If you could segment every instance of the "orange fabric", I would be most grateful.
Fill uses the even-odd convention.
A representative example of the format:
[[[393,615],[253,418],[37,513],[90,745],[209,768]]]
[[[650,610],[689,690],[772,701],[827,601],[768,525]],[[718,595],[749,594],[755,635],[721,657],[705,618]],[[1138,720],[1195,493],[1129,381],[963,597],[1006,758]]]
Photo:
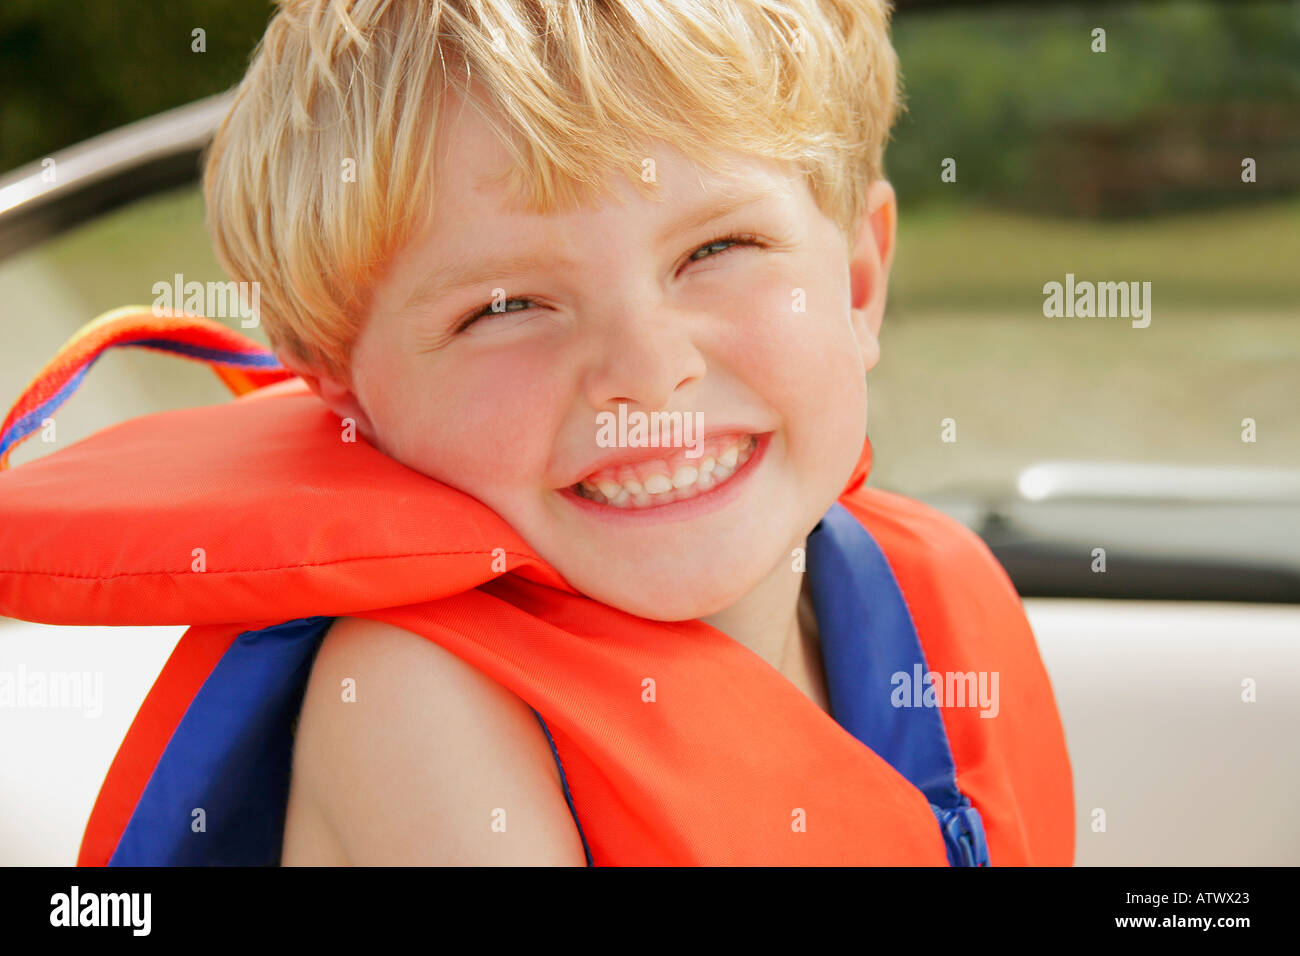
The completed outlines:
[[[948,864],[939,829],[923,795],[752,651],[703,622],[655,623],[579,595],[488,507],[389,459],[363,441],[343,442],[338,420],[297,381],[257,391],[230,404],[174,411],[129,421],[0,476],[0,614],[62,624],[192,624],[130,733],[159,735],[214,655],[240,632],[308,615],[347,615],[387,621],[448,648],[538,710],[552,732],[596,864]],[[962,787],[984,818],[993,865],[1071,863],[1074,837],[1070,767],[1051,689],[1016,594],[1002,570],[972,532],[918,502],[864,487],[872,455],[868,444],[841,501],[876,537],[900,582],[932,671],[999,670],[1002,690],[999,716],[988,720],[972,707],[942,711]],[[82,859],[106,862],[105,837],[124,807],[105,805]],[[147,768],[115,765],[114,800],[146,778]],[[510,574],[493,571],[494,549],[504,549]],[[642,701],[642,680],[655,679],[657,701]],[[207,570],[192,570],[199,547]],[[801,810],[807,830],[791,827]]]

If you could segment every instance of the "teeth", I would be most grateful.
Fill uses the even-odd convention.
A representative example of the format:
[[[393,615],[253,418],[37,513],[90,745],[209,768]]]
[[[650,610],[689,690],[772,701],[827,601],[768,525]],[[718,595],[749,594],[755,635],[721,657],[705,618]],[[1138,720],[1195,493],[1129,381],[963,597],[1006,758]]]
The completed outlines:
[[[673,482],[665,475],[653,475],[644,482],[644,491],[650,494],[657,494],[665,492],[673,488]]]
[[[606,477],[594,482],[584,479],[576,486],[582,495],[590,500],[622,509],[655,506],[689,498],[707,491],[729,479],[752,454],[758,443],[752,436],[746,436],[715,457],[705,457],[697,465],[682,465],[670,476],[664,473],[652,474],[639,481],[633,468],[619,469],[616,480]]]
[[[694,484],[699,474],[696,468],[689,466],[681,466],[674,475],[672,479],[672,486],[679,489]]]

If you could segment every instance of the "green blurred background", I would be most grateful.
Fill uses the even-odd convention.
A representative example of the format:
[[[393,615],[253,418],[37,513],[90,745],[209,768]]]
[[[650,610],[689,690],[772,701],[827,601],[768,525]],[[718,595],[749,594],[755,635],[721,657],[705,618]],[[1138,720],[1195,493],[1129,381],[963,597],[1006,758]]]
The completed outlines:
[[[1049,458],[1231,464],[1300,465],[1300,277],[1300,1],[1243,2],[901,4],[894,26],[908,108],[887,151],[887,171],[900,196],[900,235],[879,364],[870,376],[873,484],[916,495],[966,482],[1003,482],[1026,464]],[[52,0],[8,0],[0,9],[0,168],[10,169],[105,130],[225,89],[237,81],[273,8],[261,0],[185,0],[74,4]],[[200,281],[223,276],[208,246],[196,187],[135,204],[0,263],[0,299],[8,352],[0,364],[0,389],[7,404],[75,327],[110,307],[151,301],[151,284],[176,272]],[[174,359],[139,353],[105,356],[64,415],[72,438],[132,413],[224,399],[224,392],[209,374]],[[1043,285],[1070,273],[1082,280],[1152,282],[1152,325],[1136,330],[1124,319],[1049,319],[1042,316]],[[1241,419],[1257,421],[1258,442],[1241,442]],[[957,421],[958,442],[940,442],[940,422]],[[206,30],[206,53],[191,52],[191,30]],[[941,162],[956,160],[957,182],[941,181]],[[1106,29],[1106,53],[1091,51],[1095,27]],[[1241,181],[1245,156],[1257,163],[1257,182]],[[44,453],[30,441],[14,461]]]

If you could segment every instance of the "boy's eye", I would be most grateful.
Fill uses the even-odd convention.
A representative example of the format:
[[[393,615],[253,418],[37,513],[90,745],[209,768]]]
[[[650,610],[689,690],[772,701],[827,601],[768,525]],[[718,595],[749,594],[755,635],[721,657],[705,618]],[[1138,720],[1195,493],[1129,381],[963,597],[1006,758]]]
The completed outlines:
[[[714,257],[735,247],[744,245],[761,246],[756,236],[748,234],[732,234],[711,240],[695,249],[688,258],[688,262],[695,262]],[[525,298],[506,299],[502,304],[502,310],[494,311],[491,304],[487,304],[464,319],[453,331],[458,334],[482,318],[498,316],[511,312],[529,311],[527,308],[512,308],[512,303],[532,303],[533,300]]]
[[[704,258],[708,258],[712,256],[700,256],[699,253],[721,246],[723,251],[735,246],[742,245],[758,246],[759,242],[755,236],[747,234],[734,234],[714,239],[698,248],[688,257],[689,261],[699,261]]]

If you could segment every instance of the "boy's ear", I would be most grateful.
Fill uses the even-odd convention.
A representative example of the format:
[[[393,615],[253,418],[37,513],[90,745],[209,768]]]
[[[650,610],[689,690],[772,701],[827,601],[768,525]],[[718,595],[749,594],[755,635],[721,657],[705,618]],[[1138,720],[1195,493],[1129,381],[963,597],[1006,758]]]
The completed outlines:
[[[358,430],[371,444],[375,444],[375,433],[371,422],[351,388],[335,379],[327,373],[307,364],[286,349],[276,349],[275,354],[280,363],[301,377],[309,387],[340,419],[350,418],[354,420]]]
[[[869,371],[879,359],[878,339],[885,308],[889,276],[893,258],[897,219],[896,196],[891,184],[884,180],[878,180],[869,187],[862,213],[859,218],[854,245],[850,259],[851,313],[853,325],[863,351],[864,363]]]

